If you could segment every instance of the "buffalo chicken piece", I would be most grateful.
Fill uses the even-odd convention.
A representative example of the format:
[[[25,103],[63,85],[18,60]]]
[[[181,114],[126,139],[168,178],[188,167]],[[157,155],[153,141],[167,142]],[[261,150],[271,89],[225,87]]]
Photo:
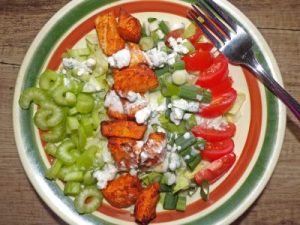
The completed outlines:
[[[128,12],[122,9],[120,9],[120,13],[118,23],[118,30],[121,37],[125,40],[129,42],[131,42],[138,43],[140,39],[141,35],[142,27],[138,19],[129,14]]]
[[[140,125],[135,122],[131,121],[124,121],[120,120],[118,121],[105,121],[101,122],[101,132],[103,136],[108,137],[115,137],[130,138],[139,140],[142,139],[147,128],[148,127],[144,125]]]
[[[98,36],[100,46],[103,50],[105,54],[110,56],[125,47],[125,42],[120,36],[118,32],[116,19],[115,16],[114,11],[110,11],[110,12],[103,14],[99,15],[96,19],[95,21],[96,29]]]
[[[159,200],[160,195],[159,194],[159,183],[152,183],[145,189],[141,192],[135,204],[134,215],[137,222],[144,225],[149,223],[150,221],[156,217],[156,206]]]
[[[157,78],[153,71],[145,65],[137,65],[135,66],[130,67],[120,70],[114,70],[114,89],[117,91],[125,92],[126,93],[130,91],[136,92],[139,93],[144,93],[158,87],[159,83]]]
[[[139,159],[139,152],[134,152],[137,148],[137,141],[133,139],[125,138],[110,138],[108,141],[108,147],[119,169],[124,170],[129,170],[132,168],[136,168],[138,167]]]
[[[123,208],[128,207],[134,204],[135,204],[136,201],[142,190],[142,186],[140,181],[137,176],[132,176],[128,174],[119,177],[109,182],[106,188],[102,189],[102,193],[105,199],[113,206],[119,208]]]

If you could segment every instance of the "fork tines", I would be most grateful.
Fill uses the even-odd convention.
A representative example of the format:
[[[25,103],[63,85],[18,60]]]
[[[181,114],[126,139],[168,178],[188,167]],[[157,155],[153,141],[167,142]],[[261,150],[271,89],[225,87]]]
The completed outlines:
[[[196,23],[201,29],[210,41],[219,49],[231,38],[233,34],[236,30],[236,25],[232,18],[225,13],[223,9],[216,4],[213,0],[197,0],[196,4],[192,5],[192,9],[188,13],[188,17]],[[199,17],[205,21],[202,23],[200,22]]]

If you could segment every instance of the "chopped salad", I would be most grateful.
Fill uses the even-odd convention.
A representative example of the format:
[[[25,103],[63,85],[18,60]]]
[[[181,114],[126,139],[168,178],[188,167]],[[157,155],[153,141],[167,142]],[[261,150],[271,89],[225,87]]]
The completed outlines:
[[[143,23],[121,8],[118,17],[111,11],[99,15],[94,22],[97,35],[90,34],[86,38],[86,48],[68,49],[62,57],[62,64],[58,71],[46,70],[39,77],[37,86],[25,89],[20,96],[19,104],[22,109],[28,109],[32,102],[38,106],[33,118],[34,123],[41,132],[41,138],[45,145],[45,151],[50,156],[51,166],[44,175],[50,180],[58,179],[64,182],[64,194],[74,197],[74,208],[81,214],[91,213],[101,207],[104,198],[111,206],[118,208],[134,207],[133,216],[139,224],[149,224],[156,216],[156,206],[160,203],[165,210],[186,211],[188,197],[199,193],[205,202],[209,197],[209,186],[223,176],[233,165],[236,159],[233,139],[236,128],[234,122],[245,99],[244,94],[238,93],[232,86],[233,81],[229,73],[228,62],[203,35],[200,29],[194,24],[174,23],[157,18],[150,18]]]

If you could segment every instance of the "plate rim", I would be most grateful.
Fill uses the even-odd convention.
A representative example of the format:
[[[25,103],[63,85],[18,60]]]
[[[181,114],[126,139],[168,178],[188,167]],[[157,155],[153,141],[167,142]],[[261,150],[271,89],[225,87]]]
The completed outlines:
[[[22,162],[22,165],[29,179],[35,190],[47,205],[58,215],[68,223],[73,223],[75,220],[68,220],[71,218],[66,218],[66,215],[58,210],[58,206],[49,204],[49,200],[51,202],[44,193],[44,189],[40,188],[38,182],[34,178],[30,176],[30,164],[25,160],[26,155],[22,148],[22,144],[20,140],[17,139],[17,128],[19,125],[17,115],[19,114],[18,105],[19,92],[20,92],[22,85],[21,81],[23,80],[24,76],[22,76],[37,46],[42,39],[53,24],[63,17],[65,13],[83,1],[79,0],[73,0],[64,6],[56,13],[48,21],[39,32],[30,46],[24,58],[16,81],[13,108],[13,124],[15,137],[15,141],[17,145],[19,155]],[[257,190],[254,194],[247,197],[252,199],[245,200],[247,204],[241,204],[242,211],[234,210],[232,215],[225,218],[225,225],[233,221],[243,213],[257,198],[265,187],[274,171],[274,167],[276,166],[283,142],[286,125],[286,110],[282,103],[278,101],[278,123],[276,145],[273,149],[273,161],[268,164],[268,173],[265,173],[264,180],[260,179],[260,184],[256,186]],[[271,72],[275,75],[275,79],[282,85],[282,77],[275,59],[271,50],[265,40],[257,29],[248,18],[229,2],[221,0],[219,2],[221,6],[228,10],[229,9],[241,18],[241,20],[246,21],[246,24],[255,35],[253,36],[256,41],[259,40],[260,42],[259,46],[267,51],[263,53],[268,65],[270,65]],[[137,0],[131,0],[127,2],[134,2]],[[170,1],[182,3],[182,1]],[[126,2],[124,1],[116,1],[119,2]],[[224,219],[221,223],[224,224]]]

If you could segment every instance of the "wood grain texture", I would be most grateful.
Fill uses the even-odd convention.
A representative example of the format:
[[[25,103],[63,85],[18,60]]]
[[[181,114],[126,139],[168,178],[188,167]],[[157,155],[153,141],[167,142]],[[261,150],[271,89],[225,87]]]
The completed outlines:
[[[5,224],[9,225],[66,224],[57,217],[39,198],[27,179],[18,156],[14,140],[12,124],[12,102],[15,82],[21,62],[30,44],[45,22],[60,8],[69,1],[65,0],[55,1],[37,0],[0,0],[0,123],[1,127],[0,134],[0,225]],[[250,225],[254,224],[265,225],[300,225],[300,217],[300,123],[288,112],[287,127],[283,147],[278,164],[270,181],[262,194],[256,201],[234,224],[239,225]],[[232,0],[231,2],[249,17],[260,29],[270,46],[277,60],[281,70],[286,88],[300,102],[300,0]]]

